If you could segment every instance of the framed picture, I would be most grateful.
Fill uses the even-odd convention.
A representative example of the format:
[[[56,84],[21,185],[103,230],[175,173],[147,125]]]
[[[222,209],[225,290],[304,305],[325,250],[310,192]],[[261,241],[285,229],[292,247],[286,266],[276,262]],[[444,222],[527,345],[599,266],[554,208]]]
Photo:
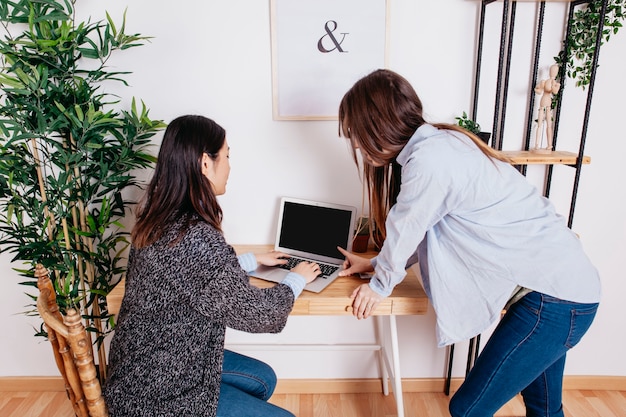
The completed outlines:
[[[271,24],[273,91],[273,116],[275,120],[336,120],[341,98],[357,80],[377,69],[386,67],[388,0],[271,0]]]

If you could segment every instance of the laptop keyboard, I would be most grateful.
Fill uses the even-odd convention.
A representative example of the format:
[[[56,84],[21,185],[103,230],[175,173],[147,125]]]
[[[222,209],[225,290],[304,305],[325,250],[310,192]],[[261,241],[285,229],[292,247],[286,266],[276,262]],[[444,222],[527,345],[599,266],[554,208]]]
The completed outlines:
[[[326,278],[332,274],[340,268],[338,266],[316,262],[320,266],[321,274],[317,277]],[[310,260],[295,257],[291,256],[293,257],[287,258],[287,264],[281,265],[276,265],[283,269],[290,270],[301,262]]]

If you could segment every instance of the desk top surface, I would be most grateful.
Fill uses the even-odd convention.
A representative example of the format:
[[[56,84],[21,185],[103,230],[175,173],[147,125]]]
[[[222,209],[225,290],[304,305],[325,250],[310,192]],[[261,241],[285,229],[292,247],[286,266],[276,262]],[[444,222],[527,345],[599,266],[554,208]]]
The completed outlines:
[[[352,300],[350,296],[355,288],[366,281],[354,276],[338,278],[325,289],[319,293],[304,291],[295,302],[291,315],[352,315]],[[374,314],[379,315],[417,315],[426,314],[428,306],[428,300],[419,280],[413,271],[409,269],[404,280],[394,288],[394,292],[380,303]],[[124,281],[122,281],[106,296],[110,314],[118,314],[124,292]],[[249,252],[260,253],[273,249],[272,245],[233,245],[238,254]],[[252,284],[260,288],[268,288],[277,284],[252,277],[250,279]]]

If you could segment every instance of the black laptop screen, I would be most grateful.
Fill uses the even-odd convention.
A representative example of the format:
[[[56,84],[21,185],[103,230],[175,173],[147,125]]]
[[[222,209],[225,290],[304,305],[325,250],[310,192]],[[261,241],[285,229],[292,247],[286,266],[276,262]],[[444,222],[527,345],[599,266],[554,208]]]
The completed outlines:
[[[310,205],[300,204],[292,202],[285,202],[283,213],[279,243],[280,247],[327,256],[333,258],[342,259],[343,255],[336,249],[337,245],[347,249],[350,234],[351,218],[351,211],[347,210]]]

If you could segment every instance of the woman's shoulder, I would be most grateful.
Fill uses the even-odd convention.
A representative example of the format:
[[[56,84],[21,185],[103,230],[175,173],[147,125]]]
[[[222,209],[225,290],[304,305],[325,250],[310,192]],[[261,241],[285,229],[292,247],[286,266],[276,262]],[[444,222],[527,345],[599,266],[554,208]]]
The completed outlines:
[[[232,246],[227,243],[221,231],[206,222],[201,220],[188,225],[181,236],[177,239],[175,244],[171,246],[171,250],[185,257],[191,258],[205,262],[231,263],[236,258],[236,254]]]
[[[210,245],[222,245],[226,244],[224,237],[221,231],[217,229],[213,226],[206,222],[201,220],[197,220],[190,223],[187,228],[184,240],[188,243],[192,243],[201,242]]]
[[[224,238],[222,232],[197,216],[190,218],[186,218],[182,216],[169,224],[166,228],[165,232],[161,238],[151,246],[160,247],[167,247],[174,250],[186,250],[190,247],[211,245],[212,244],[225,244]]]
[[[454,131],[438,130],[426,137],[423,137],[419,140],[413,140],[408,143],[406,148],[398,159],[398,162],[407,169],[419,167],[419,170],[445,171],[457,166],[471,163],[471,155],[480,153],[479,149],[473,144],[469,138],[465,142],[463,135]]]
[[[409,160],[420,159],[427,161],[431,160],[440,156],[449,156],[451,152],[462,151],[468,151],[472,149],[472,146],[468,146],[472,141],[459,132],[445,129],[438,129],[431,125],[423,125],[417,130],[413,136],[407,143],[405,147],[401,152],[398,158],[399,162],[404,165],[404,161],[408,162]]]

